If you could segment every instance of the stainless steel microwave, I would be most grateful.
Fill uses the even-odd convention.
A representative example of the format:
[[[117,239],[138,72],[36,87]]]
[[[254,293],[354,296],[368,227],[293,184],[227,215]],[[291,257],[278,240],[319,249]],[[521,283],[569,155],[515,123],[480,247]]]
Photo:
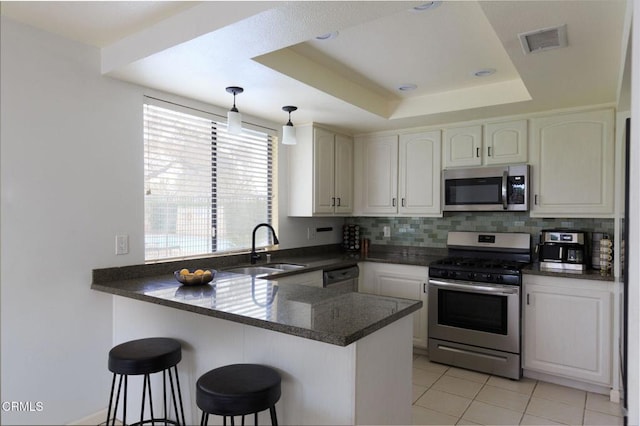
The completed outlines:
[[[443,170],[442,183],[443,211],[527,211],[529,194],[529,165],[525,164],[503,166],[451,169]]]

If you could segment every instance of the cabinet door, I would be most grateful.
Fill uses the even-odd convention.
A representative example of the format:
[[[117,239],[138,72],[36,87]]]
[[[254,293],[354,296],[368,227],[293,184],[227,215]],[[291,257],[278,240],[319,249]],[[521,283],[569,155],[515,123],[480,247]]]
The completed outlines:
[[[452,167],[482,165],[482,125],[475,126],[446,129],[444,132],[444,168]]]
[[[440,131],[433,131],[424,133],[401,135],[399,142],[399,174],[398,178],[399,188],[399,213],[405,215],[423,215],[428,214],[441,215],[440,188],[441,182],[440,178],[441,136]]]
[[[398,142],[397,135],[359,139],[357,142],[360,167],[358,179],[358,188],[360,199],[360,209],[362,214],[396,214],[398,209],[397,190],[398,150]]]
[[[528,159],[527,151],[528,147],[527,140],[527,120],[520,120],[516,121],[497,123],[489,123],[484,126],[484,164],[497,164],[526,163]]]
[[[313,184],[314,198],[314,203],[313,214],[330,214],[334,212],[335,198],[334,192],[335,182],[335,157],[334,134],[326,130],[319,128],[314,128],[314,159],[314,180]]]
[[[612,110],[600,110],[532,119],[531,149],[534,199],[531,215],[541,217],[605,217],[613,214],[614,181],[614,143],[613,132],[614,118]]]
[[[524,368],[536,371],[599,384],[611,386],[611,293],[607,291],[599,291],[587,289],[525,284],[526,296],[524,307],[525,314],[524,351]]]
[[[374,271],[373,276],[375,284],[376,294],[384,296],[388,296],[423,301],[423,307],[413,315],[414,329],[414,345],[426,348],[428,339],[427,332],[427,296],[425,292],[428,275],[428,268],[408,265],[386,264],[373,264]]]
[[[335,137],[335,193],[336,200],[335,213],[351,213],[353,210],[353,140],[349,137],[337,134]]]

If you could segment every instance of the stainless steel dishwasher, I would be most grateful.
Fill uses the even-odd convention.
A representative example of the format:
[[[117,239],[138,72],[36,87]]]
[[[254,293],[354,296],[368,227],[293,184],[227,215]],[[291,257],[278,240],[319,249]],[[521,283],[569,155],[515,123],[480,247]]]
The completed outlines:
[[[358,283],[359,269],[357,265],[349,267],[325,271],[323,275],[323,286],[326,288],[332,288],[343,289],[356,292],[358,289]]]

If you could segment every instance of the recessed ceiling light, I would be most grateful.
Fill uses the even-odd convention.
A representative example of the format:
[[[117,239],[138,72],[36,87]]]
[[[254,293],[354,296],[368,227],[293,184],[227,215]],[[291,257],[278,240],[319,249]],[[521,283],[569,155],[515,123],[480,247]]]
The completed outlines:
[[[484,69],[480,69],[473,72],[472,75],[476,77],[484,77],[489,76],[495,73],[497,71],[494,69],[490,68],[486,68]]]
[[[414,7],[409,11],[418,12],[422,12],[424,11],[433,9],[441,5],[442,1],[430,1]]]
[[[316,40],[327,40],[332,39],[337,37],[339,33],[338,31],[333,31],[335,32],[332,32],[320,35],[315,37]]]
[[[418,85],[410,83],[404,83],[406,84],[402,84],[396,88],[398,89],[396,90],[403,91],[411,91],[416,89]]]

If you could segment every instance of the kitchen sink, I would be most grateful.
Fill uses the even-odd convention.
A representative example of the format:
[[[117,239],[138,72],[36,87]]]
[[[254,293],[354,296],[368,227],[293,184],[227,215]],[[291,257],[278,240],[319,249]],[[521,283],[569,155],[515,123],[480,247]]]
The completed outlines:
[[[262,275],[266,275],[283,272],[285,270],[280,269],[262,266],[250,266],[246,267],[232,268],[224,271],[234,273],[255,276]]]
[[[269,264],[265,265],[266,267],[271,268],[279,269],[285,271],[300,269],[305,267],[305,265],[294,264],[288,263],[272,263],[274,264]]]
[[[304,268],[304,265],[293,264],[285,263],[273,263],[274,264],[248,266],[233,268],[225,270],[227,272],[253,276],[262,276],[275,274],[298,269]]]

